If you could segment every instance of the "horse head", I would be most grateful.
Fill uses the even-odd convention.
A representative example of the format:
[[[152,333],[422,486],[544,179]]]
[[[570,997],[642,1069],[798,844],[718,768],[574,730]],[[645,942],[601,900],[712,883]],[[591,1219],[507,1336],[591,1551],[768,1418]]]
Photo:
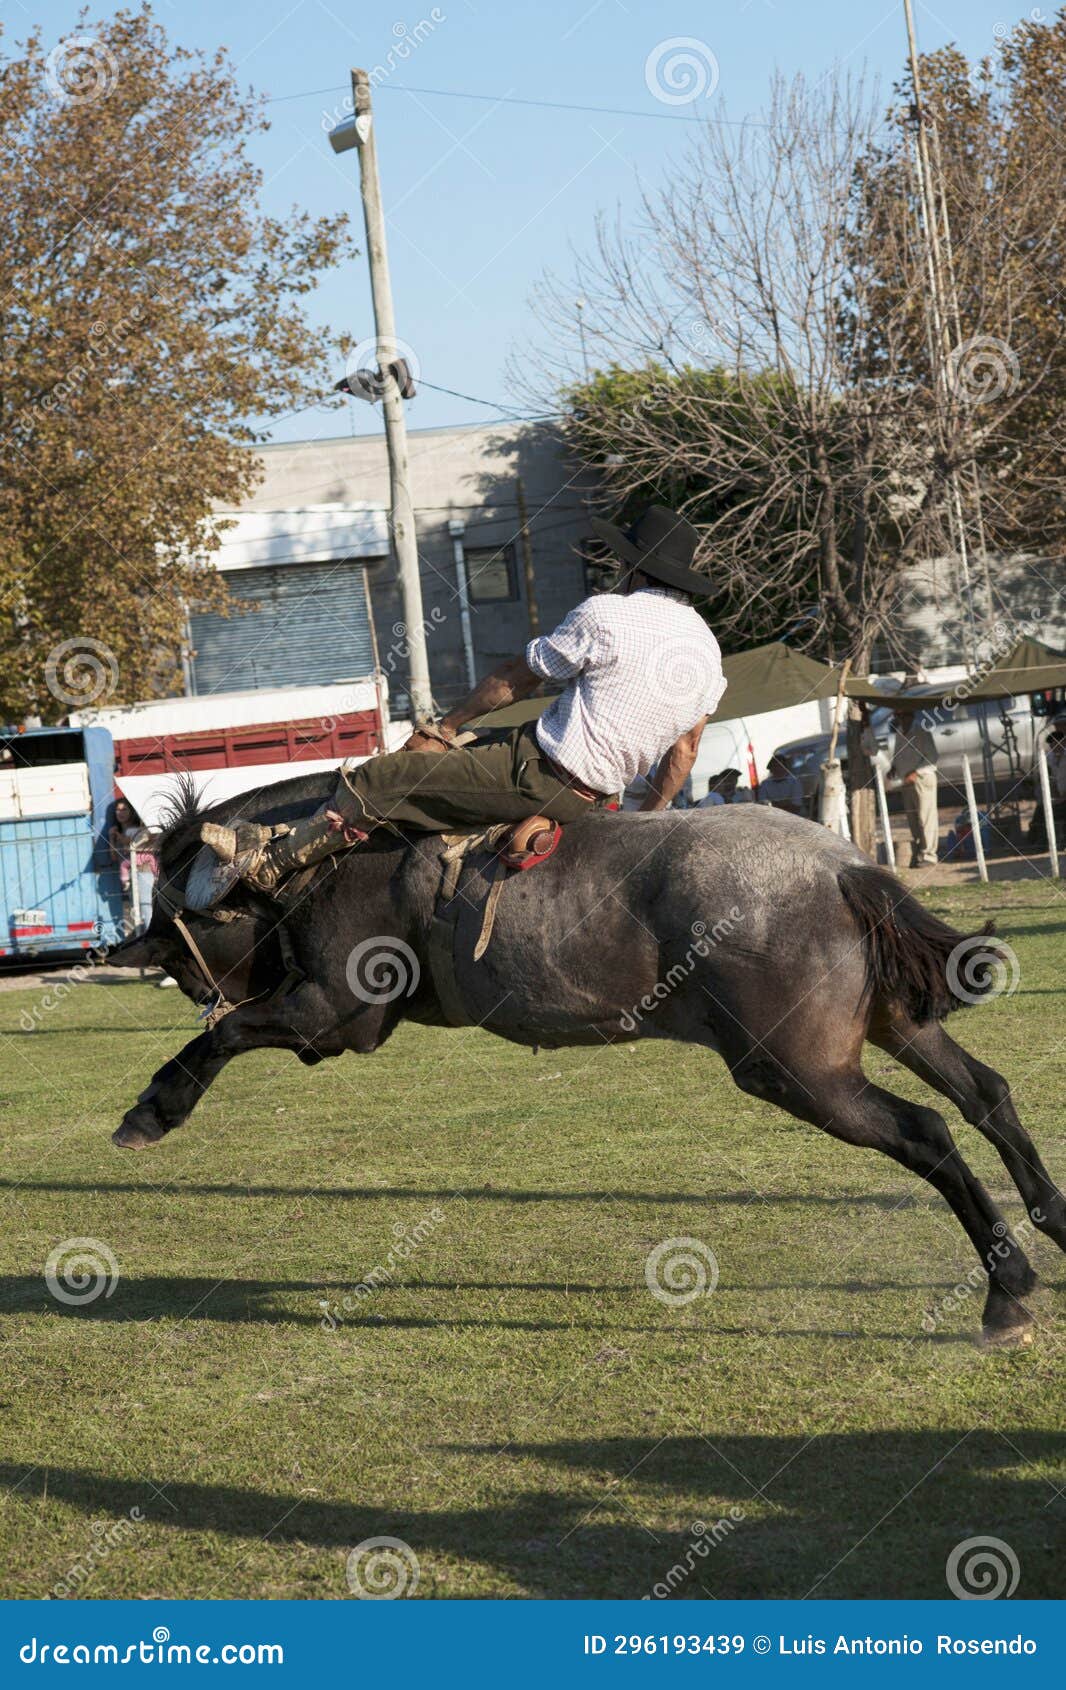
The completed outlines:
[[[248,804],[248,796],[208,810],[201,807],[192,778],[181,776],[166,816],[158,848],[159,874],[150,922],[144,932],[127,938],[109,952],[107,961],[123,967],[160,966],[194,1002],[205,1006],[222,998],[231,1002],[244,1001],[276,986],[284,971],[276,931],[276,921],[269,910],[239,896],[224,910],[200,911],[188,907],[185,900],[187,875],[201,847],[200,828],[204,819]]]

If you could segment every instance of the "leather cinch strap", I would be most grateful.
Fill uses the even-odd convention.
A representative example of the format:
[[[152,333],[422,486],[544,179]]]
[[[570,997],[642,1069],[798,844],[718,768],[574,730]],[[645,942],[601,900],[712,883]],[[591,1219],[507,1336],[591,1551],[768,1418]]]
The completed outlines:
[[[453,1026],[474,1025],[474,1018],[468,1013],[456,976],[456,946],[459,919],[464,901],[457,896],[465,859],[477,850],[492,850],[495,854],[487,872],[489,887],[484,906],[480,930],[472,952],[472,961],[481,961],[491,941],[500,895],[509,869],[521,869],[534,866],[554,853],[562,834],[561,825],[536,816],[517,826],[507,822],[476,833],[442,835],[442,873],[428,939],[428,954],[432,979],[446,1019]]]
[[[454,952],[458,921],[461,907],[457,894],[464,858],[470,848],[480,840],[478,835],[465,836],[469,843],[464,850],[465,839],[457,842],[442,854],[442,875],[428,937],[428,955],[433,982],[446,1020],[454,1027],[475,1024],[468,1013],[456,980]]]

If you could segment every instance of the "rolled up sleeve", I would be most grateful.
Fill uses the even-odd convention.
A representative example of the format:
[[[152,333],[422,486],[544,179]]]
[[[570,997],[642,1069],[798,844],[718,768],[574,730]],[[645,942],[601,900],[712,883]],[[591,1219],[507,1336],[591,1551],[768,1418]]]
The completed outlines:
[[[597,657],[600,645],[598,620],[588,601],[576,606],[551,634],[541,636],[530,641],[525,652],[526,663],[533,673],[547,680],[568,680],[583,672]]]

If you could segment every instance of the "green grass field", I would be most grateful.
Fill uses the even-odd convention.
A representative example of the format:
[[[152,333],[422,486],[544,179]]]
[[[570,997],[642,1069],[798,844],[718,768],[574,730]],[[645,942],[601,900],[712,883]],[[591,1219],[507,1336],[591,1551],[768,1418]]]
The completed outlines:
[[[370,1536],[401,1538],[419,1561],[418,1597],[642,1596],[669,1579],[679,1597],[946,1596],[945,1561],[961,1539],[990,1534],[1009,1545],[1020,1566],[1017,1597],[1061,1595],[1066,1442],[1062,1427],[1066,1283],[1061,1256],[1040,1237],[1031,1251],[1044,1280],[1033,1349],[989,1356],[975,1347],[982,1297],[966,1295],[922,1325],[974,1263],[962,1230],[930,1189],[879,1156],[844,1147],[736,1091],[714,1056],[666,1044],[532,1054],[480,1033],[402,1029],[381,1054],[304,1069],[286,1053],[257,1052],[234,1062],[187,1125],[150,1153],[117,1152],[108,1135],[153,1070],[191,1035],[195,1012],[177,992],[84,984],[50,1007],[38,991],[1,994],[3,1262],[0,1266],[0,1595],[348,1598],[347,1553]],[[1021,963],[1018,991],[955,1020],[955,1032],[1012,1079],[1021,1112],[1059,1181],[1066,1181],[1062,967],[1066,891],[1028,883],[934,894],[927,902],[964,928],[992,908]],[[656,1299],[644,1280],[648,1253],[674,1238],[695,1238],[718,1259],[718,1289],[676,1307]],[[80,1306],[56,1301],[43,1274],[55,1245],[82,1236],[106,1246],[119,1268],[108,1293]],[[1017,1223],[1022,1208],[990,1146],[946,1108],[969,1160]],[[923,1095],[913,1078],[872,1052],[868,1070],[907,1095]]]

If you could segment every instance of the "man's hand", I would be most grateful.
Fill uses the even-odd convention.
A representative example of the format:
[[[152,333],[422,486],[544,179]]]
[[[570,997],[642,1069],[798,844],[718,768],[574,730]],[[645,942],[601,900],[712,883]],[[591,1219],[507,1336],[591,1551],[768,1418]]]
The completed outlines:
[[[425,751],[442,753],[448,750],[450,741],[453,736],[444,729],[443,737],[438,732],[431,733],[417,728],[400,748],[404,752],[421,752]]]
[[[681,736],[661,759],[655,776],[649,779],[647,795],[639,807],[642,812],[654,812],[666,808],[679,793],[695,762],[699,745],[707,720],[704,715],[687,734]]]
[[[472,694],[444,717],[440,726],[445,733],[451,733],[484,715],[527,697],[534,692],[540,683],[540,677],[530,670],[523,657],[516,657],[501,665],[482,680]]]

